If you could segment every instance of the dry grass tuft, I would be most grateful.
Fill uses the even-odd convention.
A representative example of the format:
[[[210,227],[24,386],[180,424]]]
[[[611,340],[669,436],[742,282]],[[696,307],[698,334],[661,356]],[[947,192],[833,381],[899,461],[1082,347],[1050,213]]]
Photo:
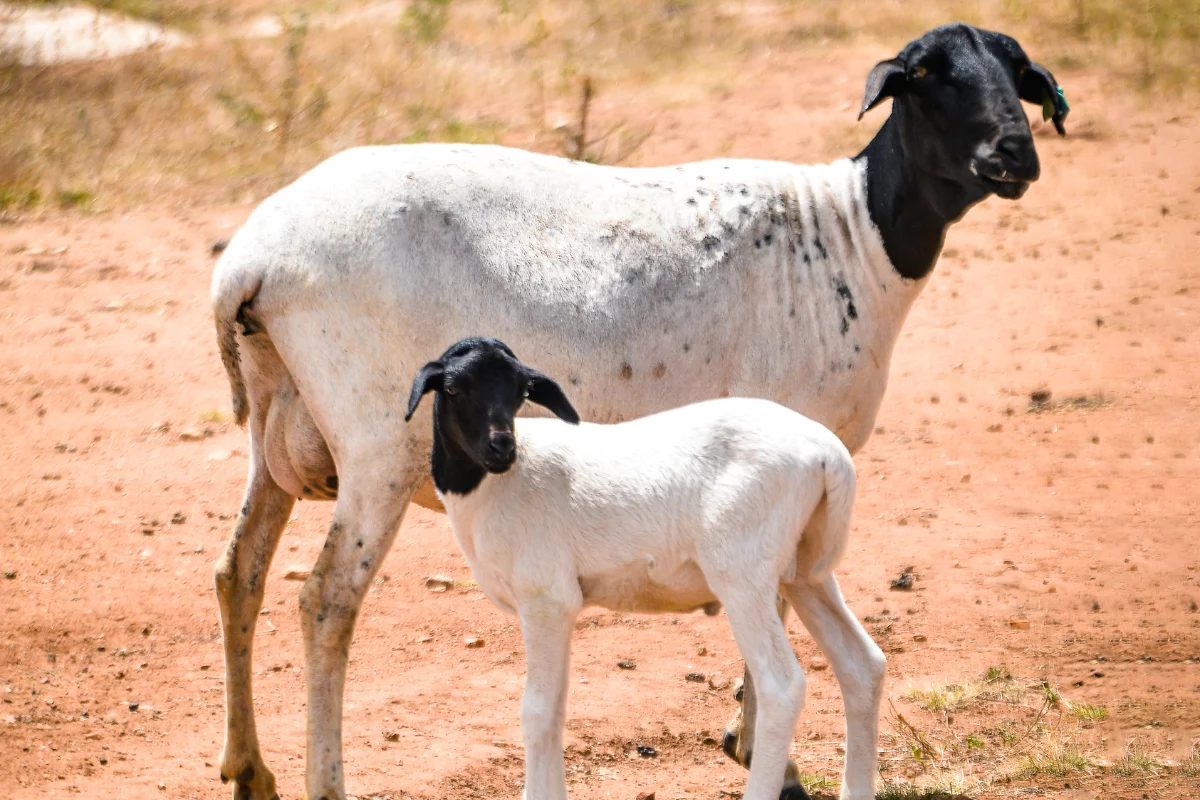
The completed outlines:
[[[711,0],[614,0],[414,0],[410,4],[361,0],[300,0],[281,18],[269,0],[90,0],[93,5],[186,31],[191,46],[89,62],[25,68],[0,52],[0,213],[24,213],[42,207],[109,208],[152,202],[229,202],[261,197],[335,151],[361,144],[442,140],[502,143],[610,162],[630,160],[655,129],[644,109],[693,91],[709,98],[747,63],[769,52],[782,63],[811,56],[839,43],[866,39],[884,55],[933,25],[957,18],[1011,32],[1062,76],[1074,66],[1104,64],[1123,86],[1145,92],[1186,91],[1200,86],[1200,19],[1191,0],[1043,0],[933,0],[918,6],[854,0],[740,5]],[[855,151],[870,134],[871,125],[825,131],[813,154],[828,157]],[[581,100],[585,85],[591,87],[585,123]]]
[[[890,714],[891,729],[882,734],[884,786],[876,798],[912,799],[1007,796],[1061,781],[1076,787],[1144,786],[1146,780],[1169,781],[1200,777],[1200,742],[1194,742],[1187,758],[1177,763],[1154,751],[1148,741],[1130,740],[1121,759],[1110,762],[1106,757],[1112,732],[1110,711],[1102,707],[1069,701],[1049,681],[1014,678],[1005,667],[992,667],[978,680],[959,681],[911,690],[901,700],[909,706],[902,711],[893,706]]]

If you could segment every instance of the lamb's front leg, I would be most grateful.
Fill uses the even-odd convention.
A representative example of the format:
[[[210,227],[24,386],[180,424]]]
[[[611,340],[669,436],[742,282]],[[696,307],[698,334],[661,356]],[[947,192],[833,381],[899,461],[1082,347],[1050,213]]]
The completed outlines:
[[[524,800],[567,800],[563,747],[563,734],[570,654],[570,637],[583,601],[576,584],[573,593],[568,588],[554,595],[545,590],[529,592],[530,599],[519,602],[518,613],[526,650],[527,674],[520,715],[526,766]]]

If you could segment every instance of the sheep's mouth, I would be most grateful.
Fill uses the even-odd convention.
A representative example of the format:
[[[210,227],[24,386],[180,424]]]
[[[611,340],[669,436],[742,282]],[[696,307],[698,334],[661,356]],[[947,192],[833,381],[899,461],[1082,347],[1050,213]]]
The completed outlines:
[[[1027,180],[1016,179],[1008,176],[1002,177],[996,177],[980,174],[979,179],[988,191],[1006,199],[1019,199],[1028,189],[1031,182]]]
[[[971,163],[971,171],[986,190],[1006,199],[1019,199],[1028,189],[1032,180],[1015,176],[1002,169],[995,171],[986,171],[974,163]]]

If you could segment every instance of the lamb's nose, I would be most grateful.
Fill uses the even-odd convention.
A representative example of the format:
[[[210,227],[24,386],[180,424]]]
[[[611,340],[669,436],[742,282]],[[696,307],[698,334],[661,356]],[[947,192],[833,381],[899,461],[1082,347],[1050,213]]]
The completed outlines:
[[[513,434],[507,431],[498,431],[490,434],[488,445],[489,453],[499,460],[509,461],[513,458],[515,451],[515,440]]]

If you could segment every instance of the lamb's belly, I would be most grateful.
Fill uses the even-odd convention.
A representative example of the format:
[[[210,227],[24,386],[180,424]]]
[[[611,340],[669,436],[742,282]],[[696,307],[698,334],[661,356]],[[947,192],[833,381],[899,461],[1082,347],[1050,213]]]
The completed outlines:
[[[711,605],[717,600],[695,562],[687,561],[670,570],[656,568],[650,563],[619,569],[607,574],[601,573],[581,575],[579,581],[585,605],[594,605],[617,611],[648,613],[687,613]]]

